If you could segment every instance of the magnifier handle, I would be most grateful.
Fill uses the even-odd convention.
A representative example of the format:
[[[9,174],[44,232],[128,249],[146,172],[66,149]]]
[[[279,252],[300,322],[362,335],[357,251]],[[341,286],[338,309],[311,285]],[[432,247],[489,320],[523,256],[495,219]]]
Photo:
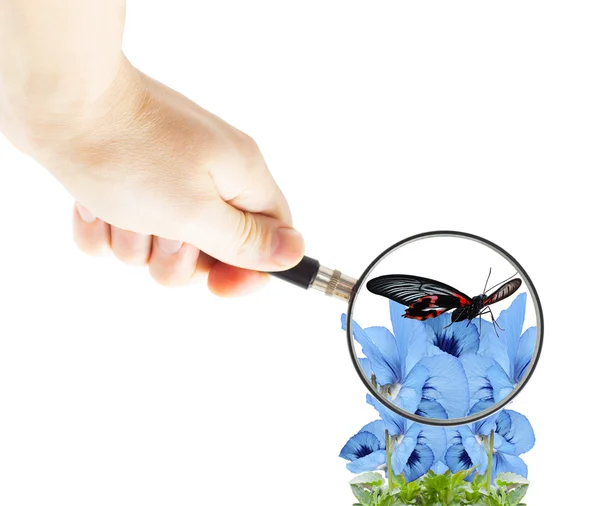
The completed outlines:
[[[272,276],[283,280],[305,289],[312,288],[325,293],[325,295],[348,301],[356,283],[355,279],[345,275],[338,271],[320,265],[319,261],[310,257],[305,256],[295,267],[284,271],[274,272],[268,273]]]

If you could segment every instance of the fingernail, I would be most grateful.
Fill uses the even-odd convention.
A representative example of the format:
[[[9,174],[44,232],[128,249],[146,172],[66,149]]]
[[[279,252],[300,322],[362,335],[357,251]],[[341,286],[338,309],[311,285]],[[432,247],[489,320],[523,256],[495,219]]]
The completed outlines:
[[[158,245],[160,249],[163,253],[171,255],[177,253],[181,248],[184,242],[180,241],[174,240],[158,237],[157,239]]]
[[[90,223],[95,222],[96,218],[87,208],[82,205],[76,202],[76,206],[78,213],[83,221]]]
[[[280,228],[273,234],[271,244],[271,259],[282,266],[287,267],[295,265],[301,259],[304,249],[304,241],[302,235],[293,228]]]

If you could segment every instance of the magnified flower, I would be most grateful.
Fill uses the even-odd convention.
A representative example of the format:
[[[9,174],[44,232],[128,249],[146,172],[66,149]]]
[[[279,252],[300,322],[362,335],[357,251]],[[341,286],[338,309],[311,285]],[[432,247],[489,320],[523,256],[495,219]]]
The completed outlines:
[[[513,389],[514,385],[502,367],[493,358],[477,355],[465,355],[460,358],[468,380],[470,396],[470,413],[480,412],[491,403],[499,402],[509,394]]]
[[[469,354],[474,354],[478,352],[480,343],[479,325],[474,322],[466,321],[451,323],[451,314],[445,313],[437,317],[424,320],[424,324],[429,330],[428,340],[438,349],[456,357],[460,357]],[[397,305],[400,309],[404,310],[403,306]]]
[[[397,475],[403,473],[407,481],[413,481],[422,476],[443,457],[447,445],[446,432],[443,428],[427,426],[411,422],[388,409],[370,395],[367,395],[367,402],[377,409],[389,434],[391,441],[391,461],[393,472]]]
[[[385,438],[385,429],[383,420],[378,420],[368,424],[364,427],[348,441],[340,453],[340,457],[350,461],[347,465],[347,469],[354,473],[359,473],[387,468],[386,463]]]
[[[469,389],[466,375],[460,362],[456,357],[434,348],[430,340],[433,331],[422,322],[401,317],[404,312],[399,304],[392,302],[390,306],[390,316],[394,333],[384,327],[376,326],[363,329],[354,320],[352,324],[353,337],[361,346],[366,358],[359,359],[366,377],[373,376],[384,393],[389,399],[407,412],[433,418],[456,418],[464,416],[469,410]],[[346,315],[342,315],[342,327],[346,330]]]
[[[479,354],[492,358],[503,368],[509,383],[503,385],[499,381],[498,388],[503,387],[507,388],[509,384],[511,389],[521,381],[531,362],[536,342],[537,335],[535,325],[522,332],[525,316],[527,293],[522,293],[516,297],[508,309],[502,311],[496,321],[502,330],[495,329],[492,323],[486,320],[482,320],[482,330]]]
[[[511,472],[527,478],[528,468],[519,455],[528,452],[535,444],[535,436],[531,425],[526,417],[521,414],[511,410],[504,410],[499,413],[474,424],[457,427],[454,432],[445,455],[445,462],[452,472],[468,469],[477,466],[476,472],[483,475],[488,469],[488,457],[486,451],[486,447],[492,428],[494,431],[494,450],[492,463],[492,480],[500,472]]]

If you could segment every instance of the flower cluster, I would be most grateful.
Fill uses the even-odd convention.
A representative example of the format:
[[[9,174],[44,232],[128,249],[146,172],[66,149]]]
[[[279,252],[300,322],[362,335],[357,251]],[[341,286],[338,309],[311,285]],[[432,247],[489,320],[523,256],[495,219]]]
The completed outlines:
[[[422,321],[403,318],[404,307],[390,300],[391,331],[384,327],[361,328],[356,322],[352,322],[353,336],[366,357],[359,359],[364,372],[379,392],[407,412],[433,418],[458,418],[481,411],[503,399],[522,379],[530,364],[535,346],[536,334],[535,326],[522,331],[525,315],[526,293],[516,297],[509,308],[501,312],[497,320],[500,332],[488,321],[450,323],[450,314]],[[528,468],[519,456],[533,448],[535,439],[532,427],[524,416],[512,410],[505,409],[476,423],[449,429],[426,426],[412,422],[392,412],[369,395],[366,400],[379,412],[379,419],[366,425],[348,441],[339,455],[349,461],[346,468],[355,473],[391,469],[394,475],[402,475],[406,482],[414,481],[431,470],[440,475],[449,469],[453,473],[476,468],[467,478],[472,480],[476,474],[488,473],[492,481],[498,473],[510,472],[526,477]],[[346,315],[342,315],[342,327],[346,329]]]

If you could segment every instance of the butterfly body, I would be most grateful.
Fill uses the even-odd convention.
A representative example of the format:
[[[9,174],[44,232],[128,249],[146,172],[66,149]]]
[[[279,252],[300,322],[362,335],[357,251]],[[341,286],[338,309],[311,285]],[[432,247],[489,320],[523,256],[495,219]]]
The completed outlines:
[[[489,295],[485,293],[470,297],[449,285],[432,279],[410,275],[385,275],[374,278],[367,282],[367,289],[375,294],[383,296],[406,306],[404,317],[420,320],[436,317],[448,311],[453,310],[451,317],[452,323],[468,320],[470,321],[479,316],[492,304],[509,297],[521,286],[521,280],[516,278],[502,284],[499,288]]]

